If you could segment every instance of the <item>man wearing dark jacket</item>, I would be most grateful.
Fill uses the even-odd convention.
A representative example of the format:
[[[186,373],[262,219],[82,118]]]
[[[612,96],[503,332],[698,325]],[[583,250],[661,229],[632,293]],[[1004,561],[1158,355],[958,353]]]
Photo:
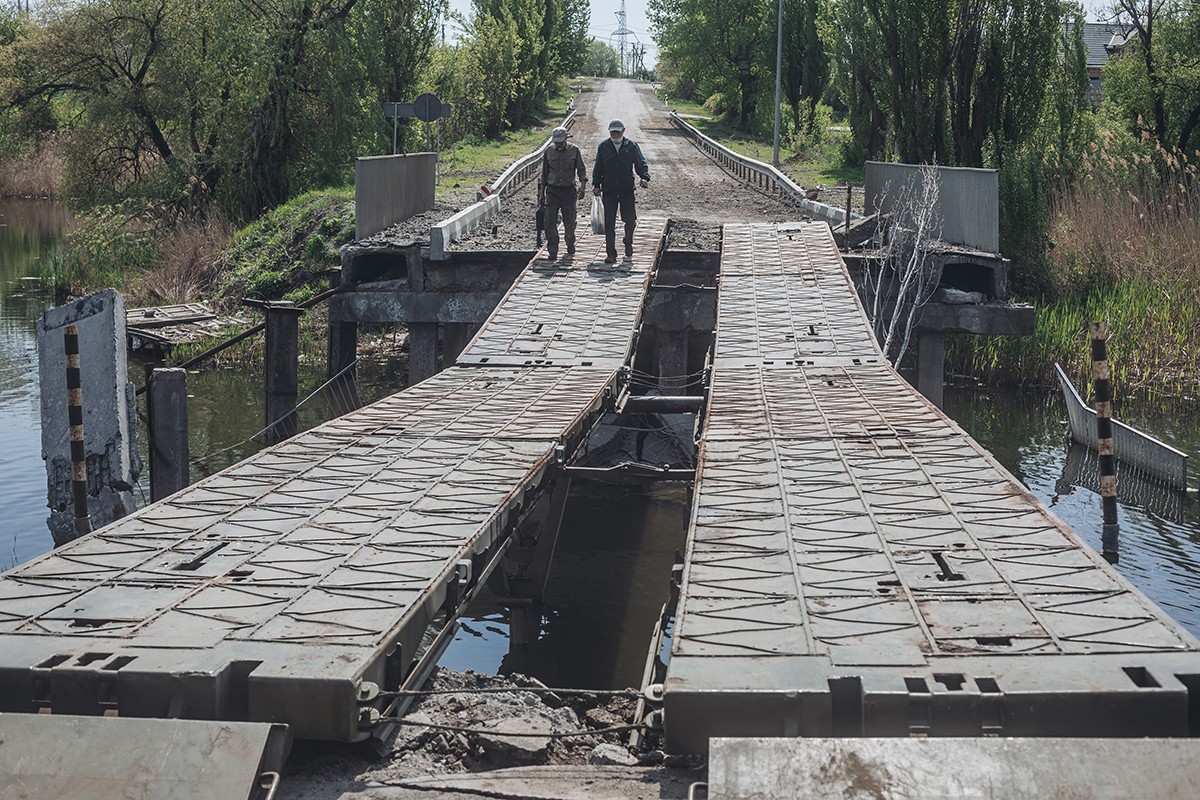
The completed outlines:
[[[608,126],[610,138],[599,145],[592,174],[593,193],[602,196],[607,253],[606,263],[616,263],[617,251],[615,241],[615,227],[618,208],[624,225],[624,243],[626,259],[632,258],[633,234],[636,224],[636,215],[634,197],[634,172],[640,179],[639,185],[644,189],[650,181],[648,165],[638,145],[624,136],[625,126],[621,120],[613,119]]]

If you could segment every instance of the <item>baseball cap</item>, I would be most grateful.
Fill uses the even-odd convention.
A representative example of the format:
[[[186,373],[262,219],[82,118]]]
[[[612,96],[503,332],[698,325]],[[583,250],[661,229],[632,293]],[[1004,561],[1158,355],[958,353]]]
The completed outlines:
[[[550,135],[553,142],[564,142],[568,137],[568,132],[566,128],[562,127],[555,127]]]
[[[619,119],[613,119],[608,126],[608,131],[624,130],[625,126],[623,122]]]

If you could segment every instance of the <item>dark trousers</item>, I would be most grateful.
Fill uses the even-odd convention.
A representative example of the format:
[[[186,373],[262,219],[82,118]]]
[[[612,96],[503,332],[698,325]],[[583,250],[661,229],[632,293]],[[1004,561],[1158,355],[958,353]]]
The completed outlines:
[[[616,194],[606,192],[602,196],[607,253],[609,257],[614,258],[618,255],[615,240],[615,231],[618,208],[624,225],[624,241],[626,255],[632,255],[633,234],[636,226],[636,212],[633,192]]]
[[[561,212],[566,243],[568,247],[573,247],[576,239],[577,207],[577,190],[573,187],[548,186],[546,192],[547,204],[545,222],[546,237],[549,254],[557,254],[559,242],[558,227],[558,217]]]

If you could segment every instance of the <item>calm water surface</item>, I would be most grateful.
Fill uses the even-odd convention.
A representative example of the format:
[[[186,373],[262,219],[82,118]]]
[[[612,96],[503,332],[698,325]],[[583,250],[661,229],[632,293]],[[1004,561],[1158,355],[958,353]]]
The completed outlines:
[[[556,686],[620,687],[639,684],[651,635],[665,599],[675,551],[684,546],[689,498],[685,487],[669,485],[628,488],[578,482],[573,486],[547,594],[540,639],[529,647],[510,648],[505,613],[486,590],[474,604],[441,662],[448,667],[488,672],[521,671]],[[36,321],[52,301],[33,277],[53,257],[69,215],[53,203],[0,202],[0,309],[0,507],[5,509],[0,531],[0,565],[19,564],[49,549],[36,376]],[[946,411],[1093,547],[1099,548],[1100,512],[1093,473],[1077,469],[1064,438],[1064,411],[1057,395],[947,387]],[[1200,507],[1195,498],[1154,489],[1134,493],[1134,482],[1122,479],[1120,571],[1194,633],[1200,635]],[[238,369],[189,374],[190,444],[195,480],[259,451],[262,439],[247,441],[264,426],[259,370]],[[1174,406],[1132,398],[1118,405],[1118,416],[1189,453],[1200,453],[1200,428],[1193,405]],[[359,393],[366,402],[387,395],[403,384],[394,361],[361,363]],[[332,399],[321,394],[301,408],[302,429],[329,418]],[[322,366],[302,366],[301,398],[323,383]],[[131,378],[140,384],[143,365],[131,358]],[[138,442],[145,447],[144,428]]]

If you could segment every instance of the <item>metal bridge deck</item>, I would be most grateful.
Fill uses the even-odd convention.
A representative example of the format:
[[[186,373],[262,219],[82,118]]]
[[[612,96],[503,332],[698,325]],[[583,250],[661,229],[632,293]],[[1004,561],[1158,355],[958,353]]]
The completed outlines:
[[[719,296],[717,345],[681,594],[665,688],[667,745],[674,751],[704,751],[711,736],[942,735],[1174,736],[1200,733],[1200,644],[1122,578],[960,429],[901,379],[883,359],[869,334],[868,323],[825,224],[725,226]]]
[[[550,470],[583,435],[619,380],[637,329],[643,297],[664,236],[665,220],[643,219],[638,230],[637,257],[617,273],[581,259],[552,268],[535,259],[481,332],[461,364],[398,394],[281,443],[120,521],[0,576],[0,711],[287,722],[297,737],[353,741],[370,733],[359,712],[374,701],[374,688],[397,689],[436,613],[453,608],[459,594],[481,579],[515,521],[552,477]],[[541,341],[556,347],[552,367],[501,357],[486,363],[471,354],[522,348]],[[581,232],[581,254],[603,246]]]

